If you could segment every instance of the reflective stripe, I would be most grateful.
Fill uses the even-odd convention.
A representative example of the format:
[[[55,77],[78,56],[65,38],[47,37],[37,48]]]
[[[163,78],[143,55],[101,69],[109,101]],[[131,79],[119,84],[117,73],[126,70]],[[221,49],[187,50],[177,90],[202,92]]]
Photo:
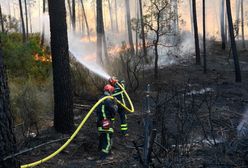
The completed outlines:
[[[108,146],[107,144],[106,150],[109,152],[111,144],[110,140],[110,136],[108,132],[107,136],[107,140]]]
[[[112,94],[112,96],[116,96],[122,94],[123,94],[124,91],[122,91]]]
[[[115,118],[111,118],[111,121],[115,121]]]
[[[128,128],[121,128],[121,132],[122,131],[128,130]]]
[[[121,93],[122,101],[123,104],[126,105],[123,93]]]
[[[121,127],[127,127],[127,124],[121,124]]]
[[[113,133],[114,132],[113,128],[105,129],[101,128],[103,127],[98,127],[98,131],[101,132],[109,132]]]
[[[107,154],[109,153],[111,145],[110,137],[109,133],[106,134],[107,138],[107,145],[105,149],[102,149],[102,153],[103,152]]]
[[[105,105],[102,105],[101,111],[102,111],[103,118],[106,119],[105,109]]]

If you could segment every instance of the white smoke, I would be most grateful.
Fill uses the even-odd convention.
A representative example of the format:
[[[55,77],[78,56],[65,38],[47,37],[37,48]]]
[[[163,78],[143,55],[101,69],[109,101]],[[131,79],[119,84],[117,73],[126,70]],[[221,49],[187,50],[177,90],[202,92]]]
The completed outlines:
[[[96,63],[96,43],[94,42],[83,41],[80,37],[82,36],[78,35],[80,36],[74,35],[74,33],[68,33],[68,38],[69,50],[71,54],[75,57],[78,62],[79,62],[88,69],[92,72],[96,74],[105,79],[109,79],[110,77],[110,75],[106,73],[106,72],[101,66]],[[42,17],[42,21],[44,25],[44,30],[45,42],[48,44],[50,44],[50,26],[49,17],[48,13],[45,13]],[[42,33],[42,28],[40,30]]]
[[[96,63],[96,43],[94,42],[85,42],[77,36],[72,33],[69,33],[68,37],[69,43],[69,49],[72,54],[78,61],[92,72],[93,72],[101,77],[105,79],[109,79],[110,77],[110,76],[100,65]]]

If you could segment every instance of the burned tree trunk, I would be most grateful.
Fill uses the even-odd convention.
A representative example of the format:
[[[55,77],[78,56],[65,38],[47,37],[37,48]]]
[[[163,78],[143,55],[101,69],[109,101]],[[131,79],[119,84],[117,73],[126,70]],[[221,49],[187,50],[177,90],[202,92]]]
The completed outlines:
[[[28,40],[29,33],[29,29],[28,26],[29,28],[28,17],[28,13],[27,4],[27,0],[24,0],[25,10],[26,26],[26,37]]]
[[[96,1],[97,21],[97,63],[101,64],[102,66],[103,64],[103,39],[104,35],[103,37],[104,32],[103,17],[102,4],[102,0],[96,0],[97,2]]]
[[[245,44],[244,29],[244,4],[243,0],[241,0],[241,23],[242,37],[242,47],[245,48],[246,47]]]
[[[236,37],[239,38],[239,32],[240,18],[240,0],[236,0]]]
[[[44,44],[45,34],[45,24],[43,20],[42,21],[42,29],[41,42],[41,46],[42,48]],[[46,0],[43,0],[43,17],[46,11]]]
[[[191,30],[192,35],[194,33],[194,29],[193,16],[192,4],[192,0],[189,0],[190,14]]]
[[[12,118],[10,112],[9,90],[7,83],[7,79],[3,63],[2,47],[1,40],[0,38],[0,94],[0,126],[0,168],[18,168],[19,166],[16,159],[12,158],[4,160],[4,158],[15,153],[16,152],[16,148],[15,146],[16,142],[14,134],[12,128]]]
[[[68,40],[67,31],[66,19],[65,0],[48,0],[49,8],[50,23],[51,39],[51,50],[52,56],[53,74],[54,96],[54,125],[55,129],[59,132],[66,133],[71,131],[74,129],[73,114],[73,98],[72,91],[71,78],[69,62]]]
[[[206,24],[205,20],[206,22],[205,13],[205,8],[206,10],[205,5],[205,0],[202,1],[203,7],[203,57],[204,69],[204,73],[208,72],[207,71],[206,54]]]
[[[196,0],[192,0],[192,6],[193,14],[194,30],[195,46],[196,62],[196,64],[200,65],[201,64],[200,53],[199,43],[198,30],[197,20],[196,7]]]
[[[110,0],[106,1],[108,2],[109,13],[111,26],[111,31],[114,31],[113,18],[112,12],[112,8],[111,5]]]
[[[127,27],[128,31],[128,37],[129,41],[130,49],[133,55],[134,55],[134,46],[132,34],[131,23],[130,8],[130,4],[129,0],[125,0],[126,10]]]
[[[221,17],[220,15],[221,19],[220,17],[221,23],[221,35],[222,45],[222,49],[225,50],[226,46],[226,39],[225,24],[225,0],[221,0]]]
[[[139,0],[140,14],[141,29],[142,41],[142,46],[143,50],[144,58],[146,62],[147,63],[148,63],[147,52],[145,37],[144,28],[143,13],[143,9],[142,0]]]
[[[67,3],[69,11],[69,17],[70,15],[69,19],[70,23],[70,27],[71,29],[72,21],[72,13],[71,4],[71,0],[67,0]]]
[[[22,26],[23,42],[27,41],[26,40],[26,37],[25,26],[23,14],[22,4],[21,0],[19,0],[19,4],[20,14]]]
[[[30,25],[29,23],[30,28],[30,32],[32,35],[33,31],[32,24],[32,19],[31,10],[28,11],[29,19],[29,21]]]
[[[2,31],[4,34],[5,31],[4,26],[4,22],[2,12],[2,8],[0,4],[0,18]]]
[[[117,9],[117,4],[116,0],[115,1],[115,15],[116,29],[117,34],[119,31],[118,21],[117,16],[117,12],[118,14]]]
[[[90,42],[90,34],[88,22],[86,15],[85,9],[84,6],[83,0],[79,0],[81,1],[81,3],[83,14],[84,19],[87,31],[87,35]]]
[[[73,32],[77,31],[76,30],[76,12],[75,5],[76,7],[75,3],[75,0],[72,0],[72,22]]]
[[[226,5],[228,20],[229,32],[231,43],[231,45],[233,57],[235,69],[235,72],[236,82],[241,82],[241,73],[240,69],[238,56],[236,44],[234,35],[233,24],[231,13],[231,9],[230,0],[226,0]]]

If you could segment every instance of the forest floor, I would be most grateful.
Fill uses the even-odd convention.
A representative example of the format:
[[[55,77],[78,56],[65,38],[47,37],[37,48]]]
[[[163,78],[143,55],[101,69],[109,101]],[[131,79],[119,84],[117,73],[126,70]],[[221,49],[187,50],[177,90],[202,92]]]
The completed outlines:
[[[238,112],[240,115],[236,117],[236,126],[240,120],[245,110],[248,106],[248,51],[244,50],[240,51],[240,64],[242,72],[242,83],[235,83],[235,75],[233,65],[232,57],[228,60],[228,53],[216,48],[221,48],[218,43],[208,54],[208,69],[207,74],[204,75],[202,66],[198,66],[194,64],[194,59],[190,60],[182,60],[181,63],[167,67],[161,68],[159,74],[160,78],[159,82],[151,82],[152,75],[152,71],[146,73],[144,85],[150,81],[151,87],[157,87],[158,84],[161,87],[165,87],[170,83],[178,85],[190,80],[190,84],[198,87],[199,91],[202,85],[203,86],[211,88],[219,88],[221,92],[221,98],[219,106],[229,110]],[[139,90],[135,95],[131,94],[133,98],[136,112],[128,115],[129,137],[124,137],[120,134],[118,116],[115,125],[115,132],[113,138],[113,144],[112,151],[114,159],[109,162],[97,163],[98,153],[97,147],[98,145],[98,137],[95,122],[95,116],[90,117],[90,118],[77,136],[67,148],[51,160],[36,167],[56,168],[58,167],[62,168],[113,167],[141,167],[139,162],[137,153],[132,142],[135,141],[140,144],[143,133],[142,102],[141,100],[144,94],[143,90]],[[43,127],[48,127],[35,138],[31,138],[21,145],[28,148],[56,139],[64,138],[70,136],[56,133],[51,126],[53,125],[51,120]],[[40,159],[50,154],[62,145],[64,141],[51,144],[34,150],[18,157],[22,164],[29,163]],[[89,107],[82,107],[78,104],[90,106],[95,103],[82,100],[77,100],[74,111],[75,113],[75,123],[79,124],[88,111]],[[184,165],[184,167],[204,167],[199,162],[196,166],[188,165]],[[157,167],[167,167],[160,163],[160,166],[154,166]],[[140,87],[145,89],[145,85]],[[208,167],[215,167],[213,166],[205,166]]]

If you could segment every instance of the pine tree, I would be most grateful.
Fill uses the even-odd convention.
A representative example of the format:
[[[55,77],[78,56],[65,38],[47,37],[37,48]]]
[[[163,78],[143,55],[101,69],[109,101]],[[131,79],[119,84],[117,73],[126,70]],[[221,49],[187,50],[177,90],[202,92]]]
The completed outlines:
[[[72,89],[70,69],[69,62],[68,39],[67,31],[66,18],[65,0],[48,0],[49,8],[50,23],[51,41],[51,50],[52,56],[53,74],[54,96],[54,125],[55,129],[59,132],[66,133],[70,131],[74,128],[73,115],[73,100]]]

